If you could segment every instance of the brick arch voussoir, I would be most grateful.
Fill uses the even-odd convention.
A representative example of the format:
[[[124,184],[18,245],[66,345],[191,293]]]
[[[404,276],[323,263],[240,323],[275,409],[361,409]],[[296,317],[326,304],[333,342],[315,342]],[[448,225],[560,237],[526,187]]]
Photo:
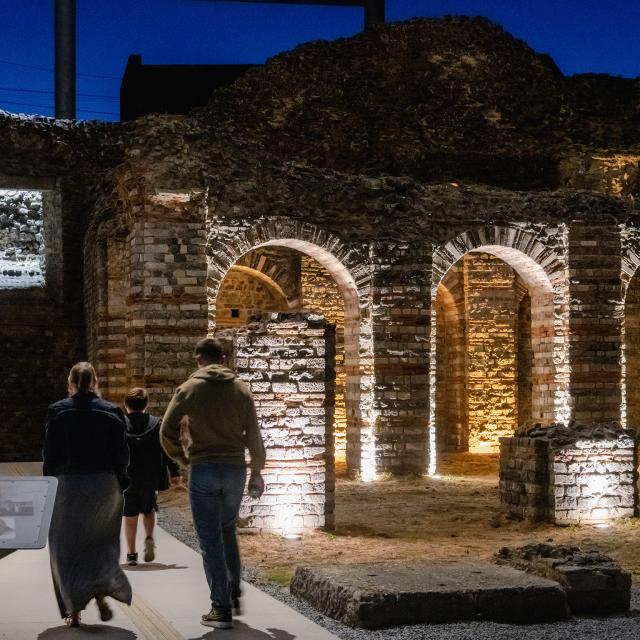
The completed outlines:
[[[446,274],[453,265],[469,252],[481,250],[485,247],[500,247],[517,251],[535,263],[547,277],[548,281],[552,284],[564,276],[564,265],[553,250],[545,245],[531,232],[515,226],[498,226],[490,225],[467,230],[440,246],[435,248],[433,254],[433,281],[432,285],[434,294]]]
[[[330,232],[309,223],[283,218],[272,218],[245,229],[218,231],[215,227],[208,233],[207,252],[209,264],[208,288],[210,292],[217,291],[223,278],[229,270],[243,255],[265,244],[281,244],[299,250],[318,259],[333,274],[340,286],[350,288],[360,300],[365,298],[371,286],[371,272],[361,252],[344,244],[342,240]]]

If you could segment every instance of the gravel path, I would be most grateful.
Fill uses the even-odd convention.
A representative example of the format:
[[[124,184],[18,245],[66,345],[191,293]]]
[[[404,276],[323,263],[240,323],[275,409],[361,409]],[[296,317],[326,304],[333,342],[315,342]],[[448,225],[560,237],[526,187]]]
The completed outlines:
[[[244,579],[302,614],[343,640],[618,640],[638,640],[640,636],[640,587],[633,587],[631,611],[628,615],[603,618],[575,618],[565,622],[526,626],[502,624],[491,622],[470,622],[441,625],[417,625],[376,631],[353,629],[321,614],[304,602],[291,595],[287,588],[256,582],[254,573],[249,567],[244,570]],[[182,518],[170,517],[160,509],[158,520],[163,528],[194,550],[199,551],[197,540],[190,522],[185,522]]]

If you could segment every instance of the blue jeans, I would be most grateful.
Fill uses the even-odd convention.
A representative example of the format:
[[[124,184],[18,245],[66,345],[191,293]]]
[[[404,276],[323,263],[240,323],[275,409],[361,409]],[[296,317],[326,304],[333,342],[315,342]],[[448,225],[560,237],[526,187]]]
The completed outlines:
[[[244,466],[224,463],[196,463],[191,466],[189,477],[189,491],[192,514],[202,553],[204,569],[210,590],[212,606],[220,608],[231,608],[231,597],[240,597],[241,562],[236,535],[236,523],[246,480],[246,471]]]

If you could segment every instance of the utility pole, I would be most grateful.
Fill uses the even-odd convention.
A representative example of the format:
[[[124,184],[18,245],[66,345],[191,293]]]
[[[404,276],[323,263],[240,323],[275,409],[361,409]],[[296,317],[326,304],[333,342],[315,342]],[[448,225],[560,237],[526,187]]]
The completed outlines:
[[[75,119],[76,115],[76,0],[55,0],[55,118]]]
[[[364,0],[364,25],[366,29],[377,23],[385,23],[385,0]]]

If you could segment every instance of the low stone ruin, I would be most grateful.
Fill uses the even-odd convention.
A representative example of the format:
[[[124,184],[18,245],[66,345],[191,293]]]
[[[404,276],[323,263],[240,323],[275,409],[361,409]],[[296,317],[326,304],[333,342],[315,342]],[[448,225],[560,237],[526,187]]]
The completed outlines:
[[[298,568],[291,582],[290,589],[292,594],[306,600],[319,611],[350,626],[368,629],[380,629],[396,626],[427,623],[442,623],[469,620],[488,620],[500,622],[526,624],[565,620],[570,616],[565,592],[556,582],[509,567],[469,561],[441,562],[435,561],[401,565],[372,564]]]
[[[266,313],[255,318],[245,328],[217,330],[216,337],[227,341],[233,353],[234,368],[249,387],[253,395],[267,454],[267,465],[263,473],[266,485],[265,493],[256,501],[245,496],[240,513],[240,526],[246,532],[298,533],[323,527],[332,528],[334,520],[335,480],[333,453],[332,421],[334,406],[335,357],[335,326],[327,323],[322,315],[311,313]]]
[[[592,424],[556,423],[546,427],[536,426],[519,432],[516,436],[500,439],[500,499],[511,515],[535,521],[548,521],[556,524],[601,523],[620,518],[635,516],[638,502],[636,433],[632,430],[624,429],[617,423]]]
[[[497,564],[507,565],[525,572],[556,581],[565,589],[569,606],[573,614],[600,615],[625,612],[629,610],[630,602],[631,574],[623,569],[611,558],[597,551],[582,552],[579,548],[560,545],[532,544],[517,548],[502,548],[496,555]]]

